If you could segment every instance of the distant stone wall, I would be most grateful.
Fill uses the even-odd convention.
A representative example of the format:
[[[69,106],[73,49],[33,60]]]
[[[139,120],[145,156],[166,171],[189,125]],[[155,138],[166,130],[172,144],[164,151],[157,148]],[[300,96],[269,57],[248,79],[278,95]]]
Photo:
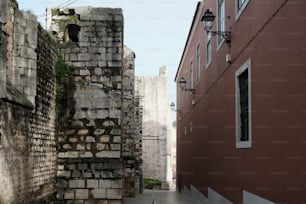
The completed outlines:
[[[122,82],[123,58],[123,18],[121,9],[95,8],[86,7],[71,9],[52,9],[51,14],[48,18],[51,22],[49,27],[62,43],[62,50],[66,63],[70,66],[71,76],[69,80],[69,90],[67,116],[67,123],[61,124],[61,131],[59,135],[58,143],[57,199],[56,203],[70,203],[77,199],[80,203],[102,203],[122,203],[123,194],[122,155],[122,96],[123,86]]]
[[[47,203],[51,202],[54,196],[55,162],[56,156],[55,145],[55,66],[57,59],[57,48],[55,43],[43,29],[38,24],[35,16],[28,12],[19,12],[16,1],[1,1],[1,27],[0,48],[1,52],[0,67],[1,76],[0,107],[0,203]]]
[[[171,175],[167,175],[170,171],[171,141],[174,132],[170,130],[173,129],[171,111],[170,106],[167,100],[167,80],[166,67],[161,67],[159,76],[137,76],[135,84],[137,93],[139,91],[140,99],[140,104],[143,108],[142,131],[142,147],[143,167],[144,177],[151,178],[155,178],[165,182],[170,180]]]

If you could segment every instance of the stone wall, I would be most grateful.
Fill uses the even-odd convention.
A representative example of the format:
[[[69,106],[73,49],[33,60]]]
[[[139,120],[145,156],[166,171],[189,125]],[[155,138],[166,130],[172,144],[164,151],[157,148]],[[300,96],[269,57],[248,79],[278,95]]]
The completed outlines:
[[[151,178],[155,178],[165,182],[167,181],[172,183],[171,157],[173,156],[171,152],[171,144],[176,142],[172,140],[175,133],[173,125],[171,109],[167,99],[167,73],[166,67],[161,67],[159,76],[136,76],[136,91],[138,91],[140,95],[140,104],[143,108],[142,135],[142,141],[143,167],[144,177]]]
[[[69,81],[68,109],[65,117],[67,117],[66,123],[62,123],[58,140],[57,202],[58,203],[70,203],[77,199],[79,203],[122,203],[123,194],[122,155],[122,127],[123,121],[122,117],[123,89],[122,73],[123,69],[123,18],[121,9],[97,8],[84,7],[72,9],[52,9],[48,18],[49,28],[57,37],[62,44],[62,51],[66,62],[69,66],[71,74]]]
[[[125,46],[124,49],[123,72],[123,91],[122,114],[122,154],[124,165],[123,164],[124,184],[124,196],[133,196],[140,192],[141,169],[141,146],[138,144],[141,144],[141,136],[138,130],[140,124],[138,123],[139,117],[138,111],[139,103],[135,98],[134,91],[134,69],[135,53],[131,50]]]
[[[42,28],[38,24],[35,16],[28,12],[20,12],[16,1],[1,1],[1,25],[0,50],[1,50],[0,69],[1,74],[0,107],[0,203],[50,203],[54,196],[55,155],[55,123],[54,119],[55,107],[55,66],[57,59],[57,51],[56,44]]]

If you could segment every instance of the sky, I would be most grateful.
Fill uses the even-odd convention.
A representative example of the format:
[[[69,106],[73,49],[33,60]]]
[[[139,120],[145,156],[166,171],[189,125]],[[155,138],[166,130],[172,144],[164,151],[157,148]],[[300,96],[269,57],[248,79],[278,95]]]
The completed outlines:
[[[99,7],[122,8],[124,19],[124,44],[134,51],[136,55],[135,64],[135,74],[138,76],[158,76],[160,67],[164,65],[168,66],[168,84],[167,88],[169,104],[176,101],[176,93],[174,79],[185,44],[195,10],[196,6],[198,0],[17,0],[20,10],[29,10],[36,14],[43,27],[45,27],[45,9],[48,7],[57,7],[61,6],[72,7],[86,6]]]

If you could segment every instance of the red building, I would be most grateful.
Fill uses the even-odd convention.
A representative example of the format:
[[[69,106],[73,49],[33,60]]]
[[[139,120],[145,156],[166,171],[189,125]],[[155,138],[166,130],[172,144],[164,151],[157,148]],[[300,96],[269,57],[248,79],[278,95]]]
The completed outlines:
[[[306,17],[306,0],[206,0],[197,4],[196,10],[175,79],[177,86],[177,182],[179,190],[204,203],[245,203],[249,204],[258,203],[306,203]],[[211,16],[216,15],[210,32],[205,31],[202,20],[204,14]],[[185,87],[181,88],[185,81]]]

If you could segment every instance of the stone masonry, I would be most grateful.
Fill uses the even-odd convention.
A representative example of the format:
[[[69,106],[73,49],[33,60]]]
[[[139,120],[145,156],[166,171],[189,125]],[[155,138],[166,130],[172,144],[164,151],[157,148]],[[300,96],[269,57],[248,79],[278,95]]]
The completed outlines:
[[[138,123],[139,119],[139,101],[135,99],[134,86],[134,69],[135,53],[131,50],[125,46],[124,49],[123,72],[123,91],[122,114],[122,155],[124,164],[123,168],[124,182],[124,196],[134,196],[141,191],[141,182],[142,184],[141,175],[142,177],[141,168],[141,160],[142,156],[141,147],[141,135],[139,131],[141,124]]]
[[[52,201],[54,196],[55,168],[56,161],[55,142],[55,65],[57,61],[57,49],[56,44],[44,30],[39,25],[35,16],[29,12],[22,12],[18,10],[17,2],[13,0],[2,0],[0,10],[0,22],[1,26],[0,43],[0,153],[0,203],[48,203]]]
[[[123,17],[121,9],[81,7],[82,8],[51,9],[48,13],[47,27],[57,38],[61,44],[65,60],[70,69],[68,105],[66,122],[61,124],[58,143],[57,199],[57,203],[71,203],[76,200],[80,203],[101,203],[110,204],[121,203],[126,192],[123,188],[129,183],[135,182],[137,172],[134,165],[128,168],[127,164],[131,165],[136,162],[134,152],[134,125],[133,121],[134,115],[134,55],[130,50],[124,62],[123,57],[124,52],[123,43]],[[134,185],[131,190],[135,191]]]
[[[140,95],[140,104],[143,108],[142,135],[142,142],[143,146],[142,151],[143,155],[143,167],[144,177],[149,178],[154,178],[172,184],[173,165],[175,169],[175,152],[171,151],[171,146],[175,145],[175,129],[173,126],[172,115],[170,106],[167,100],[167,70],[164,65],[160,70],[159,76],[136,76],[135,89]]]
[[[47,32],[38,24],[36,16],[28,12],[19,11],[16,0],[0,0],[0,9],[0,203],[26,204],[31,203],[44,203],[123,204],[123,196],[133,196],[142,190],[142,111],[139,100],[134,91],[134,65],[135,53],[123,45],[123,17],[121,9],[99,8],[52,9],[48,11],[48,29],[52,32]]]

